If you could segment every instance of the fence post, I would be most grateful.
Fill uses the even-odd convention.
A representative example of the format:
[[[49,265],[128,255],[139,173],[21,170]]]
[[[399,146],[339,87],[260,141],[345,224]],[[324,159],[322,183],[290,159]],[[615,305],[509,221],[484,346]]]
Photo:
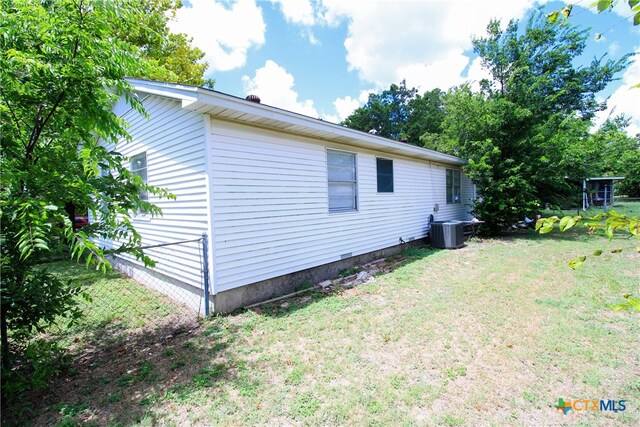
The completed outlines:
[[[204,290],[204,301],[205,315],[207,318],[210,314],[210,305],[209,301],[210,297],[209,268],[208,263],[209,260],[208,255],[208,237],[206,233],[202,233],[203,255],[203,262]]]

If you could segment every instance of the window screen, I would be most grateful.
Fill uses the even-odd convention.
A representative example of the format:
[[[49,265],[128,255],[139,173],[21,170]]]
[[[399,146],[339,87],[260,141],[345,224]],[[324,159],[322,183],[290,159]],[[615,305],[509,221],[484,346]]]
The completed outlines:
[[[327,150],[328,180],[329,208],[329,212],[344,212],[357,210],[357,186],[356,163],[356,157],[354,153],[331,150]]]
[[[455,203],[461,203],[460,182],[461,179],[459,170],[454,170],[446,169],[446,203],[450,204]]]
[[[147,185],[147,165],[146,152],[144,152],[139,154],[132,157],[130,161],[130,169],[132,174],[140,176],[143,182]],[[148,192],[145,190],[141,190],[140,195],[140,199],[147,201],[148,199]]]
[[[386,193],[394,191],[393,167],[393,161],[391,160],[378,158],[376,159],[377,167],[377,191],[381,193]]]

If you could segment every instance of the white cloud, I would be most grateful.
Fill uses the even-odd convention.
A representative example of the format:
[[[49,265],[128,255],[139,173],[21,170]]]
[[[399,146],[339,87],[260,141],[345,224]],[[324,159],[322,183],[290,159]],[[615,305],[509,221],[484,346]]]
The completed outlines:
[[[614,56],[619,52],[620,48],[620,45],[616,40],[609,45],[608,52],[610,55]]]
[[[631,119],[631,123],[627,129],[627,133],[632,136],[640,133],[640,113],[638,107],[638,100],[640,96],[640,88],[633,88],[631,87],[640,83],[640,48],[636,48],[635,60],[626,70],[622,77],[622,84],[610,97],[607,101],[607,110],[598,113],[595,120],[594,127],[599,128],[609,116],[613,117],[622,114]]]
[[[254,0],[239,0],[231,5],[222,1],[200,0],[190,0],[191,7],[182,7],[177,11],[175,20],[170,22],[169,26],[172,32],[185,33],[193,38],[193,44],[205,52],[205,59],[209,64],[209,71],[227,71],[243,66],[246,60],[249,49],[261,46],[265,41],[266,26],[262,15],[262,11],[256,4]]]
[[[473,60],[468,70],[466,79],[471,83],[471,86],[474,91],[480,91],[480,81],[484,79],[492,80],[492,77],[489,71],[482,66],[482,60],[479,56]]]
[[[336,122],[339,122],[343,120],[351,114],[361,105],[360,101],[358,99],[354,99],[349,96],[342,98],[337,98],[333,103],[334,106],[337,113],[337,118]]]
[[[310,44],[316,46],[321,44],[320,42],[312,31],[311,27],[317,23],[314,8],[309,0],[271,0],[273,4],[278,4],[287,22],[304,27],[301,32],[301,36],[309,41]]]
[[[372,88],[370,89],[361,91],[358,97],[358,101],[359,101],[361,105],[367,103],[369,98],[369,95],[378,93],[385,88]]]
[[[364,2],[360,1],[346,2],[339,0],[325,0],[317,13],[328,26],[344,21],[348,23],[348,35],[344,44],[347,51],[346,59],[350,70],[356,70],[362,80],[374,83],[378,87],[386,87],[405,78],[408,84],[418,86],[424,91],[439,86],[445,89],[454,84],[461,84],[465,79],[462,74],[470,59],[463,53],[471,47],[471,36],[483,35],[487,24],[491,18],[499,18],[505,22],[512,18],[521,18],[531,5],[528,0],[500,1],[440,1],[388,2],[382,1]]]
[[[461,73],[468,63],[470,59],[463,53],[462,49],[450,49],[441,59],[435,60],[430,63],[420,64],[415,63],[395,69],[398,77],[406,78],[407,86],[422,88],[424,89],[437,87],[446,89],[458,84],[462,81]]]
[[[339,124],[341,120],[340,120],[338,116],[334,114],[322,114],[320,118],[325,121],[336,124]]]
[[[310,44],[316,46],[322,45],[319,39],[317,39],[311,30],[307,30],[307,32],[303,34],[308,38]]]
[[[298,94],[294,89],[295,82],[293,76],[282,67],[272,60],[267,60],[264,66],[256,70],[254,77],[252,78],[246,75],[242,77],[245,94],[254,94],[260,97],[262,103],[276,107],[300,113],[309,116],[317,118],[319,115],[313,104],[313,100],[298,100]]]
[[[314,10],[309,0],[272,0],[273,3],[278,3],[283,14],[288,22],[296,24],[307,25],[309,26],[315,24]]]

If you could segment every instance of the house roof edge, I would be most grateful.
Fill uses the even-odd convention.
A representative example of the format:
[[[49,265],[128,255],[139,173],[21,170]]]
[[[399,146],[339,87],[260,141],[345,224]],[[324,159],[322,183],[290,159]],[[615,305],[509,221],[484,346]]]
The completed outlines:
[[[323,131],[340,138],[341,142],[350,145],[365,146],[375,150],[391,152],[400,152],[405,155],[411,157],[461,166],[468,163],[459,157],[360,131],[323,120],[265,104],[249,101],[242,98],[207,88],[148,80],[131,78],[127,80],[137,91],[170,98],[182,101],[183,108],[201,111],[207,106],[221,106],[249,114],[257,115],[287,124],[293,124]]]

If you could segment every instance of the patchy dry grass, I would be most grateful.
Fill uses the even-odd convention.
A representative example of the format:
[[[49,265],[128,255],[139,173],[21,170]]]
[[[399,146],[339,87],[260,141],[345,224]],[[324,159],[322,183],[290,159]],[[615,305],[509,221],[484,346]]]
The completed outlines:
[[[633,253],[605,254],[574,272],[566,264],[573,257],[620,244],[576,234],[543,236],[528,234],[472,243],[457,251],[413,250],[405,264],[365,285],[328,294],[315,291],[287,302],[287,306],[274,305],[206,321],[197,329],[166,337],[161,330],[132,335],[88,364],[80,360],[77,375],[58,381],[29,420],[38,425],[219,425],[515,425],[640,425],[639,313],[612,311],[609,306],[622,302],[624,293],[640,293],[640,255]],[[553,408],[559,399],[624,399],[628,403],[626,412],[570,412],[567,416]]]

